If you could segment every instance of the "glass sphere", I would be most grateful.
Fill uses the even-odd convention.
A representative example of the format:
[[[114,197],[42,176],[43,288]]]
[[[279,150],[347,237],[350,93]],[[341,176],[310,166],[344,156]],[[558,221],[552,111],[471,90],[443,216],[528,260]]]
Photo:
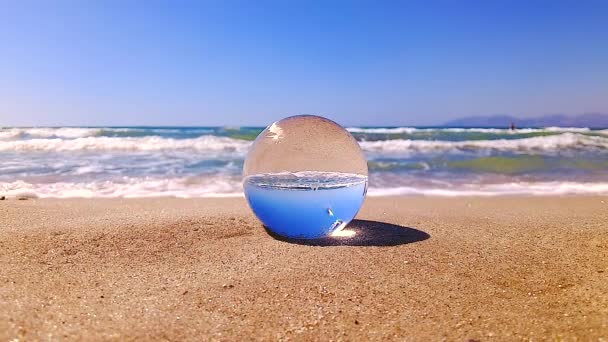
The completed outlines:
[[[366,159],[357,142],[349,132],[333,121],[319,116],[303,115],[285,118],[272,124],[259,134],[251,147],[244,164],[244,190],[248,203],[255,214],[270,231],[283,237],[299,239],[313,239],[338,234],[356,215],[363,203],[367,190],[368,172]]]

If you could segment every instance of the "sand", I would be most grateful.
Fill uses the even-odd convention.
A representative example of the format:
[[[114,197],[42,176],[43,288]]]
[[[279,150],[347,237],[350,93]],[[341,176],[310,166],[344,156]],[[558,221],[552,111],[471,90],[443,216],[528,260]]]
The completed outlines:
[[[387,197],[368,199],[352,228],[359,233],[353,240],[318,240],[308,245],[281,241],[269,236],[247,207],[243,198],[219,199],[0,200],[0,340],[287,340],[472,340],[567,339],[608,340],[608,197],[537,197],[459,198]]]

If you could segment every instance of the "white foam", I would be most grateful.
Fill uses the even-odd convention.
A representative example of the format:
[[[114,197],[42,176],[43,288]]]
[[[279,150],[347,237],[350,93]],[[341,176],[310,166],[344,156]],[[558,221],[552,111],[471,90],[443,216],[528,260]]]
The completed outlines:
[[[84,137],[95,136],[101,132],[100,128],[59,127],[55,128],[39,127],[41,128],[0,128],[0,139],[3,140],[29,138],[63,138],[70,139]]]
[[[554,132],[580,132],[578,133],[590,132],[591,130],[590,128],[582,127],[583,128],[575,127],[548,127],[544,128],[545,131]]]
[[[168,197],[189,198],[212,197],[243,197],[241,181],[240,177],[210,176],[209,177],[157,178],[126,178],[114,181],[100,181],[73,183],[63,182],[37,184],[29,183],[21,180],[12,182],[0,182],[0,196],[6,196],[10,198],[26,196],[34,198],[124,198]],[[404,187],[378,188],[371,186],[368,191],[368,195],[373,197],[382,196],[415,195],[448,197],[471,196],[530,195],[608,195],[608,183],[604,182],[511,182],[513,183],[447,185],[443,187]]]
[[[523,128],[512,130],[508,128],[500,129],[502,128],[422,128],[406,127],[384,128],[368,128],[350,127],[346,129],[353,133],[386,134],[411,134],[417,132],[442,132],[465,133],[478,133],[501,134],[527,134],[553,132],[554,133],[565,132],[582,133],[591,132],[590,128],[564,127],[529,128]]]
[[[251,142],[224,137],[210,136],[203,136],[192,139],[182,139],[164,138],[156,136],[150,136],[148,137],[86,137],[67,140],[55,138],[53,139],[40,139],[0,141],[0,151],[14,151],[18,152],[37,151],[47,152],[64,151],[151,151],[183,150],[241,152],[245,152]]]
[[[382,134],[401,134],[405,133],[410,134],[414,132],[420,130],[412,127],[407,127],[385,128],[366,128],[350,127],[346,129],[352,133],[359,133]]]
[[[455,197],[462,196],[488,196],[511,195],[608,195],[608,183],[596,182],[538,182],[534,183],[528,182],[515,182],[511,183],[491,184],[466,184],[455,187],[435,188],[402,187],[386,188],[377,188],[369,187],[368,196],[420,195],[429,196]]]
[[[177,128],[125,128],[97,127],[93,128],[75,127],[24,127],[4,128],[0,127],[0,140],[14,140],[44,138],[73,139],[87,137],[96,137],[103,133],[112,132],[116,133],[143,132],[147,131],[154,134],[161,134],[165,133],[178,134],[183,131]],[[212,133],[214,129],[202,128],[185,130],[186,133]]]
[[[0,140],[0,151],[17,152],[39,151],[44,152],[71,151],[151,151],[186,150],[245,153],[252,142],[224,137],[206,135],[197,138],[187,139],[181,139],[165,138],[157,136],[139,137],[101,137],[95,136],[70,139],[58,139]],[[455,141],[419,140],[399,139],[376,141],[364,141],[359,143],[365,152],[393,153],[414,152],[432,152],[485,149],[490,150],[531,152],[556,151],[563,149],[590,149],[595,148],[604,149],[608,148],[608,138],[600,136],[592,136],[568,132],[558,135],[542,136],[519,139],[475,140],[463,141]]]
[[[66,182],[35,184],[22,181],[6,182],[0,182],[0,194],[12,198],[27,195],[32,197],[47,198],[128,198],[151,197],[176,197],[181,198],[204,197],[221,197],[242,196],[242,187],[240,179],[224,177],[211,176],[198,178],[189,177],[164,179],[144,178],[126,178],[115,181],[99,181],[74,183]]]
[[[564,149],[586,149],[595,148],[604,149],[608,148],[608,138],[595,136],[590,136],[573,133],[564,133],[559,135],[533,137],[520,139],[475,140],[454,142],[446,141],[433,141],[401,139],[377,141],[366,141],[360,142],[361,147],[367,152],[393,153],[414,152],[433,152],[467,150],[477,150],[484,149],[491,150],[531,152],[556,151]]]
[[[10,128],[12,129],[0,129],[0,140],[4,140],[15,139],[19,138],[21,134],[21,131],[18,129],[14,129]]]

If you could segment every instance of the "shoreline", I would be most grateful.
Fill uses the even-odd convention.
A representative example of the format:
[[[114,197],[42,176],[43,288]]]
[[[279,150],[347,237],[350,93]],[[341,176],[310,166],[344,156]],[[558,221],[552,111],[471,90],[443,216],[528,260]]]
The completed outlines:
[[[587,198],[602,198],[608,201],[608,194],[591,192],[585,193],[561,193],[557,194],[543,193],[524,193],[486,194],[474,193],[458,194],[456,190],[454,193],[438,194],[411,193],[401,194],[397,193],[389,194],[366,193],[366,198],[381,199],[387,198],[404,199],[436,199],[440,200],[445,199],[486,199],[531,198],[574,198],[578,197]],[[135,201],[173,200],[187,200],[196,201],[200,200],[231,199],[245,199],[244,193],[216,194],[190,197],[186,196],[167,195],[107,197],[89,197],[85,196],[63,197],[43,197],[27,192],[14,194],[0,194],[0,201],[22,201],[27,200],[50,201],[113,201],[131,200]]]
[[[258,339],[430,339],[485,340],[489,337],[508,339],[593,339],[608,338],[608,197],[587,195],[467,197],[385,196],[368,198],[352,227],[357,231],[356,239],[335,244],[312,243],[298,244],[278,240],[268,235],[249,209],[244,198],[49,199],[0,200],[0,322],[0,339],[117,339],[228,340],[248,337]]]

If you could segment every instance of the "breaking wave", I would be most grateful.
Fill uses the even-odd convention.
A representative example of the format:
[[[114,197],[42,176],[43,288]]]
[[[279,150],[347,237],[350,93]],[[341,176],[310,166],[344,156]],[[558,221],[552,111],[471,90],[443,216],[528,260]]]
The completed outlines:
[[[442,152],[476,150],[518,151],[531,153],[536,152],[553,152],[568,149],[572,149],[576,150],[583,149],[608,149],[608,138],[597,136],[591,136],[574,133],[563,133],[563,134],[547,136],[516,139],[481,140],[469,141],[443,141],[431,140],[433,141],[403,139],[372,141],[366,141],[360,142],[362,148],[367,152],[390,153],[401,153],[416,152],[420,153],[429,152]]]
[[[462,185],[452,188],[410,187],[403,186],[399,187],[383,188],[377,188],[369,187],[368,196],[386,196],[409,195],[438,196],[448,197],[469,196],[488,196],[511,195],[536,195],[540,196],[549,195],[608,195],[608,183],[602,182],[514,182],[512,183],[490,184],[474,184]]]
[[[242,196],[242,186],[239,177],[214,176],[216,177],[199,178],[191,177],[153,179],[148,177],[133,177],[112,181],[73,182],[31,183],[19,180],[12,182],[0,182],[0,193],[9,198],[19,197],[36,198],[128,198],[151,197],[174,197],[183,198],[206,197],[219,197]]]
[[[197,197],[242,196],[241,171],[245,156],[254,139],[263,128],[257,127],[62,127],[0,128],[0,196],[16,197],[21,196],[61,198],[72,197]],[[436,128],[390,127],[362,128],[354,127],[348,129],[358,140],[368,159],[371,196],[407,195],[454,196],[532,195],[552,195],[575,194],[608,195],[608,130],[593,130],[586,128],[527,128],[514,130],[493,128]]]
[[[0,151],[12,151],[16,152],[39,151],[47,152],[68,151],[150,151],[184,150],[239,152],[244,153],[250,144],[246,141],[224,137],[206,135],[198,138],[190,139],[183,139],[165,138],[156,136],[142,137],[126,137],[122,138],[108,137],[83,137],[72,139],[61,139],[57,138],[47,139],[39,139],[0,141]]]
[[[185,150],[245,153],[251,142],[222,136],[205,135],[197,138],[185,139],[178,139],[155,136],[137,137],[111,137],[99,136],[79,137],[71,139],[52,138],[48,139],[39,138],[22,140],[0,140],[0,151],[24,152],[33,151],[51,152],[56,151],[152,151]],[[449,152],[487,150],[538,153],[566,150],[598,149],[603,150],[608,149],[608,137],[587,135],[567,132],[558,135],[542,136],[518,139],[475,140],[459,141],[424,140],[399,139],[371,141],[361,141],[360,144],[364,151],[378,153],[406,153]],[[63,133],[75,136],[78,132]]]
[[[240,177],[215,176],[206,178],[187,177],[163,179],[152,179],[147,177],[137,178],[126,178],[119,181],[67,182],[33,184],[21,180],[12,182],[0,182],[0,193],[10,198],[22,197],[35,198],[134,198],[157,197],[195,198],[204,197],[236,197],[243,196],[241,181]],[[450,187],[414,187],[402,186],[386,188],[370,186],[368,196],[386,196],[409,195],[436,196],[452,197],[465,196],[533,195],[608,195],[608,182],[513,182],[496,184],[466,184]]]
[[[62,128],[0,128],[0,140],[13,140],[20,139],[43,138],[49,138],[68,139],[84,137],[95,136],[101,133],[103,129],[97,128],[60,127]]]
[[[581,133],[588,132],[592,132],[592,130],[588,128],[568,127],[557,127],[535,128],[523,128],[514,130],[497,128],[425,128],[405,127],[383,128],[368,128],[350,127],[346,129],[352,133],[383,134],[411,134],[417,132],[442,132],[465,133],[480,133],[503,134],[522,134],[545,133],[576,132]],[[597,131],[608,133],[605,129],[604,131]]]

